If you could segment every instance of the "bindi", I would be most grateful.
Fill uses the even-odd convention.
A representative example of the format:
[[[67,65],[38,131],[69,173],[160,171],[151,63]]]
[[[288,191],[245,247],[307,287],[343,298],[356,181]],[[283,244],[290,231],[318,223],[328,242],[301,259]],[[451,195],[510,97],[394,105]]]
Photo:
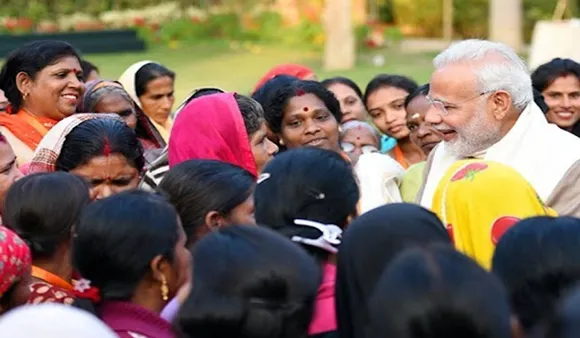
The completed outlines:
[[[111,149],[110,144],[108,139],[105,139],[103,149],[103,155],[106,156],[110,156],[111,154]]]
[[[310,111],[309,110],[309,108],[307,107],[303,107],[303,111],[306,112]]]

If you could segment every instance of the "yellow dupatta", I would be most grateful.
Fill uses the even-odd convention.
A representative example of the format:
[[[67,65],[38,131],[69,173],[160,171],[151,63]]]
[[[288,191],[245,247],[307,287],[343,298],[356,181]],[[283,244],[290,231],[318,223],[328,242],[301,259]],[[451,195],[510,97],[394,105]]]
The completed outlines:
[[[496,245],[500,238],[509,228],[522,219],[537,216],[558,216],[553,209],[546,207],[530,184],[515,170],[508,166],[496,162],[476,160],[466,160],[456,162],[446,171],[435,192],[432,209],[441,219],[452,239],[457,250],[471,257],[486,269],[490,268],[493,254]]]

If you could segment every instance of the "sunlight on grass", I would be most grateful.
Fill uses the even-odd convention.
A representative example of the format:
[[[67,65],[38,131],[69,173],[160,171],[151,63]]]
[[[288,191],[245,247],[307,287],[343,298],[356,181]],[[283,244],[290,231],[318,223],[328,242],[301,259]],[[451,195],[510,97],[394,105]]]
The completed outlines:
[[[180,45],[173,49],[166,47],[156,47],[142,53],[132,53],[87,55],[86,58],[98,66],[103,77],[116,80],[126,68],[133,63],[143,60],[151,60],[159,62],[176,72],[176,101],[180,102],[189,93],[196,88],[204,86],[215,86],[245,94],[249,93],[262,75],[275,65],[283,63],[301,63],[312,67],[321,79],[339,75],[349,77],[359,84],[363,89],[371,78],[380,73],[393,73],[409,76],[422,83],[427,81],[432,70],[431,60],[434,54],[402,54],[386,51],[377,51],[385,56],[385,64],[381,67],[374,66],[371,61],[374,54],[363,54],[358,57],[357,67],[349,71],[327,72],[322,70],[321,54],[313,51],[270,45],[264,46],[233,44],[221,42],[204,44]]]

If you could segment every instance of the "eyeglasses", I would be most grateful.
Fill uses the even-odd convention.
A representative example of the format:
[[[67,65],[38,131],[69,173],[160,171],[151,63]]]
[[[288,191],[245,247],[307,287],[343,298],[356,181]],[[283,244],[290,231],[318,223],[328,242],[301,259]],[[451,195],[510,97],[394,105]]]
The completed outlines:
[[[435,107],[440,113],[441,115],[445,116],[449,114],[448,110],[445,106],[453,105],[456,106],[470,101],[491,93],[495,91],[496,90],[491,90],[489,91],[481,92],[474,96],[462,101],[457,103],[453,103],[445,102],[435,99],[432,98],[428,95],[425,97],[429,103]]]
[[[361,151],[363,154],[376,153],[380,151],[377,147],[370,145],[365,145],[361,147]],[[342,142],[341,145],[342,150],[347,153],[353,153],[356,148],[354,144],[346,142]]]

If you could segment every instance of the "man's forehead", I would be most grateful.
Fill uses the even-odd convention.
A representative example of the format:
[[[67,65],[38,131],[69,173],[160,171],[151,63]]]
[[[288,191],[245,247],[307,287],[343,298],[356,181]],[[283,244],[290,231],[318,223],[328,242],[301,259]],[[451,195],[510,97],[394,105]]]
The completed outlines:
[[[430,97],[440,99],[450,99],[464,96],[464,94],[472,93],[477,90],[478,85],[476,76],[473,67],[463,64],[451,64],[434,71],[431,77],[429,95]]]

